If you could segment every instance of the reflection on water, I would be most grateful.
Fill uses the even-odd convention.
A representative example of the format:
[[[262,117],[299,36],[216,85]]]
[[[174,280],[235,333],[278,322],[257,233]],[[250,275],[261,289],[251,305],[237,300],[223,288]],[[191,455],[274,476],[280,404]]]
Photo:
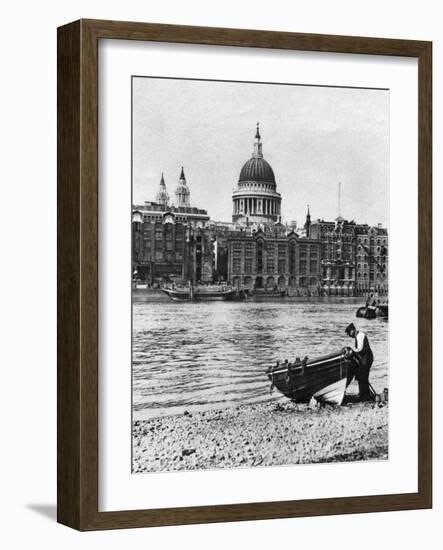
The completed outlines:
[[[350,321],[367,333],[375,356],[370,378],[377,391],[388,385],[388,323],[381,319],[369,320],[355,319],[356,304],[300,303],[279,301],[262,303],[255,302],[159,303],[135,303],[133,307],[133,400],[134,420],[212,408],[220,408],[234,404],[258,402],[279,398],[278,393],[270,394],[268,378],[263,374],[267,366],[278,360],[307,356],[312,357],[332,352],[352,342],[343,332]]]

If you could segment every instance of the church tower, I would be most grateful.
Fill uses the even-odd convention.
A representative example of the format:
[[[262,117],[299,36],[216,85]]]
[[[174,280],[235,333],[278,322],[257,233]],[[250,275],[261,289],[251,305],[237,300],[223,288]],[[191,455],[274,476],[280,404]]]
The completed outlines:
[[[156,197],[156,202],[162,205],[167,206],[169,205],[169,196],[167,192],[166,186],[163,173],[162,172],[158,191]]]
[[[187,185],[186,179],[184,173],[184,169],[182,166],[179,182],[175,192],[176,199],[178,207],[190,207],[190,191]]]

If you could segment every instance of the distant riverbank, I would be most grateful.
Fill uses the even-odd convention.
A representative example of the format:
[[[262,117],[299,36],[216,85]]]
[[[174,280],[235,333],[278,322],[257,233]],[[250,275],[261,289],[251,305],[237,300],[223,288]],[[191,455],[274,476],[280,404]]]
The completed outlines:
[[[248,298],[248,301],[259,302],[265,301],[309,303],[327,303],[338,304],[342,303],[363,305],[365,297],[348,297],[332,296],[328,297],[320,296],[313,296],[309,297],[305,296],[297,296],[271,297],[267,296],[263,297],[259,295],[253,295]],[[137,288],[132,290],[132,301],[135,303],[145,303],[169,302],[171,301],[169,297],[159,289]]]
[[[133,473],[224,468],[373,460],[388,460],[388,405],[380,407],[372,403],[357,403],[336,407],[310,408],[306,405],[295,405],[284,397],[276,401],[238,406],[231,408],[196,412],[133,422]]]

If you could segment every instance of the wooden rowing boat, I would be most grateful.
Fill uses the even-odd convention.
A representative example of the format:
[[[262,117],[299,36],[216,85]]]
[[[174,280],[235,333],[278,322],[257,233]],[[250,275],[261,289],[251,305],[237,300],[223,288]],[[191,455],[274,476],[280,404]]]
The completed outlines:
[[[271,382],[281,393],[297,403],[308,403],[313,397],[319,402],[324,402],[341,405],[346,390],[348,371],[353,362],[346,349],[314,359],[305,358],[302,360],[298,358],[293,362],[278,363],[267,369],[266,373]]]

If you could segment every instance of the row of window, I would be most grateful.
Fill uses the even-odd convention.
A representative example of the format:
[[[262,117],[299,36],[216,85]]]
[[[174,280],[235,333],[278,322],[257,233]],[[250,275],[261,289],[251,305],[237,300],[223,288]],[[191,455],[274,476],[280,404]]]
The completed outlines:
[[[359,263],[357,266],[357,268],[362,268],[360,267],[367,268],[368,266],[368,264],[367,263],[361,264]],[[380,266],[384,271],[386,269],[386,265],[384,264]]]
[[[368,238],[364,238],[358,237],[357,241],[360,243],[368,244]],[[381,238],[383,239],[377,238],[376,242],[377,242],[378,245],[382,244],[385,245],[386,243],[386,238]]]
[[[377,246],[376,249],[377,252],[380,253],[387,253],[387,250],[385,246]],[[359,244],[357,247],[357,250],[360,251],[364,250],[363,245]]]
[[[278,272],[286,272],[286,259],[280,259],[276,262],[274,257],[268,257],[266,263],[266,272],[274,272],[277,264]],[[299,265],[299,272],[302,274],[307,274],[309,269],[309,273],[316,273],[318,268],[318,264],[317,260],[312,260],[309,262],[302,260]],[[233,257],[232,264],[233,273],[242,273],[242,262],[240,257]],[[250,273],[254,272],[254,263],[252,259],[245,259],[243,266],[243,272]],[[290,265],[290,272],[295,274],[295,263]],[[263,265],[257,262],[257,271],[262,271]]]
[[[169,251],[163,252],[165,251],[156,251],[154,257],[155,261],[180,261],[180,263],[183,259],[183,254],[179,252],[175,252],[175,254]],[[148,254],[146,250],[145,253],[145,261],[150,261],[152,258],[151,254]]]
[[[266,249],[266,253],[268,257],[277,255],[280,258],[286,258],[288,251],[287,245],[282,245],[278,244],[277,248],[272,246]],[[317,247],[305,248],[299,247],[299,258],[305,258],[309,256],[310,258],[317,259],[319,255],[319,251]],[[243,248],[241,243],[232,243],[232,247],[231,249],[233,254],[241,254]],[[244,252],[245,256],[253,256],[254,248],[244,245]],[[295,246],[291,246],[289,250],[290,254],[295,256]],[[259,245],[258,249],[263,250]]]
[[[366,278],[368,277],[368,273],[366,272],[358,272],[357,275],[358,278]],[[376,275],[376,278],[379,279],[383,278],[384,274],[384,273],[382,274],[378,272]],[[369,278],[371,278],[372,279],[374,274],[373,273],[369,273]]]

